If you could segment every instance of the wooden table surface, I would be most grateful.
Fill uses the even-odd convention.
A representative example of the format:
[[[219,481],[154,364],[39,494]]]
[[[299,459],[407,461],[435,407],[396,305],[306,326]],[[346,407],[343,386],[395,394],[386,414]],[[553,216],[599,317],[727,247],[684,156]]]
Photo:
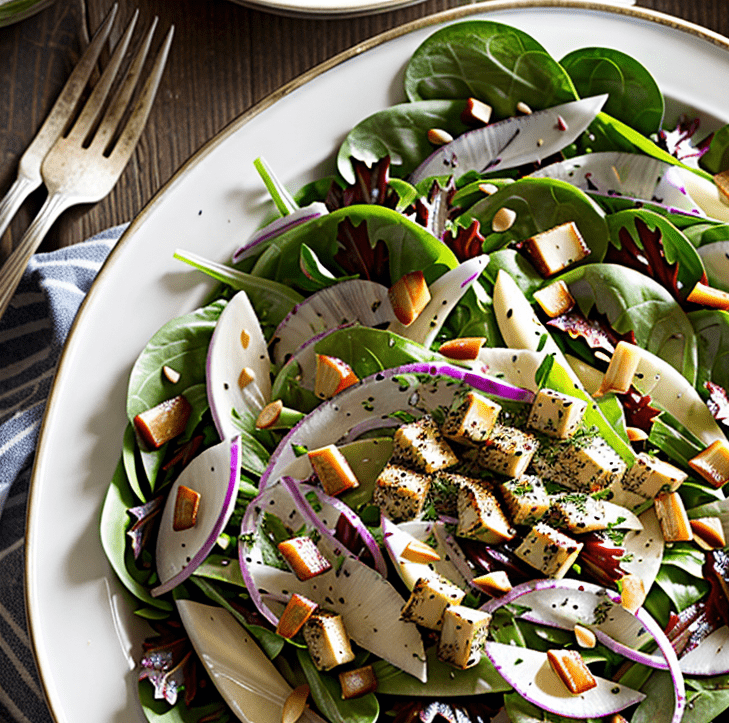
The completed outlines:
[[[226,0],[118,0],[120,20],[112,40],[116,39],[138,5],[143,28],[158,14],[162,31],[175,24],[175,39],[160,90],[142,140],[117,186],[104,201],[68,210],[51,230],[40,250],[48,250],[80,241],[105,228],[130,220],[155,194],[183,162],[234,118],[283,84],[334,55],[385,30],[432,13],[465,4],[464,0],[427,0],[391,12],[348,19],[283,17],[245,7]],[[113,4],[113,0],[59,0],[30,18],[0,29],[0,195],[7,190],[15,176],[18,160],[38,129],[91,35]],[[638,0],[636,5],[667,13],[729,36],[729,11],[725,0]],[[18,240],[43,201],[44,193],[41,189],[27,201],[0,242],[0,260]]]

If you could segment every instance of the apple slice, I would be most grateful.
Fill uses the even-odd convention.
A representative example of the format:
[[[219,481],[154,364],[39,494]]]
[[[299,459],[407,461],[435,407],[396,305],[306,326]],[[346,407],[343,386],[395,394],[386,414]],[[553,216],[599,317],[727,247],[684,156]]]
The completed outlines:
[[[208,555],[225,526],[234,509],[239,481],[240,449],[240,437],[235,437],[224,441],[204,451],[185,468],[171,487],[161,518],[156,549],[156,566],[161,583],[151,591],[153,596],[159,596],[169,591],[189,577]],[[183,486],[200,494],[198,510],[195,525],[176,531],[174,527],[178,489]]]
[[[208,352],[206,374],[208,400],[215,425],[222,440],[238,435],[239,431],[233,412],[241,416],[248,412],[255,418],[271,398],[270,363],[266,343],[257,317],[246,293],[241,290],[230,300],[220,316],[211,339]]]

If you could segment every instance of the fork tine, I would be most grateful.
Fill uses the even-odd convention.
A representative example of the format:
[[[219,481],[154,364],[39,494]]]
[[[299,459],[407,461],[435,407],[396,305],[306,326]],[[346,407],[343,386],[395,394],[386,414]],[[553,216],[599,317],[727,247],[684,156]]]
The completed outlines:
[[[157,92],[167,59],[174,34],[174,24],[169,30],[158,52],[153,65],[130,115],[118,139],[110,156],[111,160],[117,163],[126,163],[134,149],[144,128]]]
[[[149,51],[154,33],[158,23],[158,17],[155,17],[149,30],[127,72],[122,85],[108,108],[95,134],[90,146],[99,152],[104,152],[129,104],[135,88],[141,76],[143,66]]]
[[[122,37],[116,45],[108,64],[101,77],[95,85],[78,118],[69,132],[69,136],[81,140],[87,136],[98,118],[128,48],[140,12],[137,8]]]

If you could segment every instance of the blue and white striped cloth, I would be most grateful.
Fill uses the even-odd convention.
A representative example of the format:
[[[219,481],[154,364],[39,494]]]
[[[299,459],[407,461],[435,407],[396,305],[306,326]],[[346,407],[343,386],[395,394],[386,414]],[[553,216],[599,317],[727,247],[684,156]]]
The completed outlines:
[[[104,232],[81,244],[33,257],[7,310],[0,322],[0,723],[45,723],[53,720],[46,706],[36,671],[26,627],[24,593],[24,543],[26,503],[35,448],[43,414],[61,351],[78,308],[107,256],[125,227],[119,226]]]

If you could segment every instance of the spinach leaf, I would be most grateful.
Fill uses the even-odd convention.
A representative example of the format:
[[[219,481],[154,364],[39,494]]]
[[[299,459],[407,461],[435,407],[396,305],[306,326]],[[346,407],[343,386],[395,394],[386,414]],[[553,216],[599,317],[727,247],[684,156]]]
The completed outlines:
[[[585,97],[607,93],[609,97],[604,107],[604,111],[647,136],[660,130],[664,112],[664,99],[659,87],[650,73],[645,67],[631,56],[616,49],[597,47],[585,47],[571,52],[560,61],[572,80],[580,96]]]
[[[366,234],[365,243],[369,249],[374,249],[380,240],[387,248],[389,272],[389,279],[373,279],[388,285],[410,271],[423,270],[427,281],[431,282],[447,269],[457,266],[457,259],[447,247],[421,226],[393,210],[378,205],[356,205],[343,208],[297,227],[273,240],[254,266],[251,273],[279,281],[285,281],[293,286],[306,285],[306,278],[299,265],[299,255],[302,244],[309,246],[329,269],[341,268],[338,255],[343,247],[338,237],[340,224],[348,223],[356,231]],[[363,249],[347,249],[348,253],[354,253]]]
[[[729,391],[729,312],[721,310],[698,310],[689,313],[688,317],[696,334],[698,346],[698,355],[699,365],[695,388],[703,391],[705,382],[712,381]]]
[[[151,596],[149,590],[139,581],[150,573],[137,569],[129,551],[127,531],[132,524],[128,509],[138,504],[128,482],[122,461],[120,461],[113,476],[103,503],[100,521],[100,536],[103,549],[109,562],[123,585],[140,601],[155,608],[171,611],[173,606],[169,601]]]
[[[148,501],[146,492],[142,489],[142,480],[139,475],[145,476],[144,470],[138,467],[138,462],[140,461],[138,457],[139,449],[133,424],[129,423],[126,427],[123,440],[122,459],[129,486],[141,502],[146,502]]]
[[[527,298],[531,299],[533,295],[544,283],[544,279],[524,255],[513,249],[502,249],[489,254],[489,261],[483,275],[494,285],[500,269],[506,271],[516,282]]]
[[[220,314],[227,302],[217,301],[212,304],[170,321],[154,334],[134,364],[129,380],[127,403],[127,415],[130,422],[140,413],[177,394],[176,389],[182,389],[205,383],[205,367],[209,342]],[[162,369],[166,364],[180,373],[180,379],[175,387],[163,376]]]
[[[686,711],[682,719],[683,723],[704,723],[719,720],[720,714],[729,708],[729,675],[725,674],[706,678],[686,678],[687,704]]]
[[[729,223],[722,222],[704,218],[694,219],[697,221],[686,228],[682,229],[684,233],[689,240],[696,248],[713,243],[729,239]]]
[[[489,253],[569,221],[574,221],[591,252],[589,261],[601,261],[606,253],[608,233],[604,212],[583,192],[571,184],[559,180],[546,178],[524,178],[505,186],[495,193],[478,202],[458,218],[458,223],[466,227],[475,219],[479,220],[481,232],[485,236],[484,252]],[[516,219],[508,230],[498,233],[491,231],[494,215],[502,208],[508,208],[516,212]]]
[[[729,168],[729,123],[715,132],[711,139],[708,151],[701,156],[699,160],[699,165],[710,173],[715,174],[723,172]]]
[[[429,100],[395,105],[372,114],[356,125],[348,134],[338,152],[337,165],[339,171],[347,182],[353,183],[355,179],[351,158],[358,159],[370,165],[389,155],[391,173],[405,177],[436,149],[427,138],[428,130],[435,128],[445,130],[455,137],[469,128],[460,120],[465,103],[461,100]]]
[[[695,335],[689,319],[679,305],[663,287],[648,277],[632,269],[617,264],[588,264],[566,272],[559,277],[567,284],[582,313],[588,317],[593,310],[606,316],[613,329],[621,335],[634,331],[637,344],[660,357],[680,371],[691,383],[695,382],[697,370],[697,345]]]
[[[137,684],[139,699],[144,714],[149,723],[197,723],[209,716],[215,716],[214,720],[224,723],[231,720],[223,711],[222,699],[201,705],[187,706],[184,701],[184,695],[179,695],[176,704],[172,707],[163,699],[155,697],[153,685],[146,680],[139,680]]]
[[[404,83],[406,95],[410,101],[433,99],[464,99],[475,97],[491,105],[497,118],[515,116],[520,100],[536,111],[579,98],[570,79],[564,70],[535,39],[518,29],[488,20],[471,20],[446,26],[432,34],[417,48],[406,67]]]

